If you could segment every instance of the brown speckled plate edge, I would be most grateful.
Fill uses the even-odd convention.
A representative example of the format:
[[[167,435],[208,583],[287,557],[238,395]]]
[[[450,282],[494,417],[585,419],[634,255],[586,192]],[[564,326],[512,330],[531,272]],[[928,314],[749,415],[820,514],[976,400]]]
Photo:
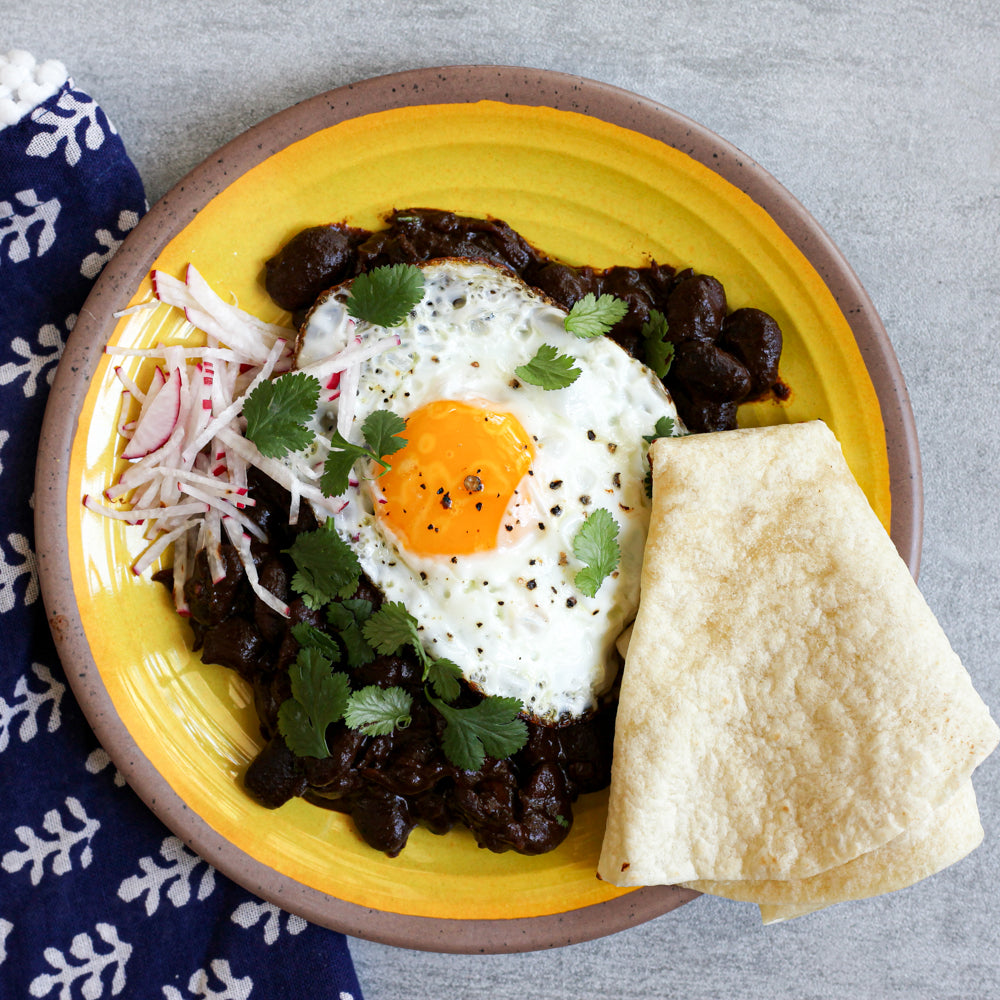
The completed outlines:
[[[848,319],[880,402],[887,440],[892,502],[891,536],[914,576],[918,573],[922,531],[922,486],[915,426],[903,378],[883,325],[859,280],[822,228],[770,174],[720,137],[667,107],[612,86],[557,72],[498,66],[458,66],[412,70],[345,86],[300,103],[268,119],[227,144],[192,171],[152,208],[103,272],[81,312],[57,372],[42,427],[35,495],[38,570],[49,623],[72,688],[97,736],[124,777],[162,821],[189,846],[233,880],[266,899],[309,920],[358,937],[409,948],[458,953],[495,953],[537,950],[581,942],[633,926],[681,906],[698,894],[674,887],[647,887],[600,904],[549,916],[507,920],[453,920],[416,917],[373,910],[340,900],[282,876],[219,836],[177,796],[136,745],[114,709],[87,644],[70,577],[66,519],[69,456],[87,386],[114,323],[112,313],[144,277],[160,251],[212,197],[262,160],[320,129],[372,112],[416,105],[490,100],[579,112],[664,141],[712,169],[761,205],[814,265]]]

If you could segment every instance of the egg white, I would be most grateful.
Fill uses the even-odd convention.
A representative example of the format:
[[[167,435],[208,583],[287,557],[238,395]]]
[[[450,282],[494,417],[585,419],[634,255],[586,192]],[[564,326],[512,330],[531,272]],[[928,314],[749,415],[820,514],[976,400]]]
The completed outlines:
[[[409,551],[374,515],[379,481],[367,479],[350,488],[336,525],[355,550],[365,572],[389,600],[402,601],[421,626],[424,645],[433,656],[446,656],[459,665],[467,679],[486,694],[517,697],[534,716],[548,720],[584,714],[612,684],[620,663],[614,642],[635,617],[650,504],[644,488],[646,442],[660,416],[678,420],[672,401],[654,374],[607,338],[580,339],[564,330],[565,312],[504,271],[479,262],[449,260],[424,264],[425,295],[403,324],[390,330],[348,318],[345,288],[332,291],[314,308],[299,339],[298,366],[317,364],[357,336],[365,343],[393,333],[401,343],[362,364],[349,440],[361,442],[360,425],[373,410],[387,408],[403,417],[435,399],[477,402],[514,415],[532,438],[535,457],[506,518],[517,530],[500,530],[497,548],[470,555],[424,557]],[[619,524],[620,564],[590,599],[573,584],[582,564],[573,554],[573,540],[589,513],[603,506]],[[514,369],[528,362],[544,343],[573,358],[582,374],[567,388],[547,391],[514,378]],[[341,402],[323,394],[320,425],[335,426]]]

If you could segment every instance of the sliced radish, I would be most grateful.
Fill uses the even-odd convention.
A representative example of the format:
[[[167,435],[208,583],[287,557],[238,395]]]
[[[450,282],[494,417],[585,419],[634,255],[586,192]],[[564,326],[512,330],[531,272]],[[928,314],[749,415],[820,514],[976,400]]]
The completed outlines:
[[[161,366],[157,365],[154,369],[149,385],[145,393],[140,400],[142,407],[140,411],[141,418],[143,411],[147,409],[168,379],[166,374]]]
[[[123,457],[128,460],[140,459],[164,446],[170,438],[178,422],[181,404],[182,375],[180,369],[175,368],[163,386],[156,394],[146,411],[138,420],[131,439],[123,452]]]
[[[203,310],[217,319],[223,325],[240,324],[270,346],[275,338],[287,338],[286,328],[260,320],[259,318],[222,299],[211,287],[194,266],[189,264],[185,273],[186,285],[191,295]]]
[[[141,525],[149,544],[133,566],[134,573],[144,572],[173,544],[175,605],[180,614],[190,614],[183,588],[195,553],[205,550],[212,578],[218,580],[226,570],[221,545],[225,535],[236,549],[249,584],[258,598],[280,615],[290,614],[285,603],[262,587],[253,558],[250,537],[264,538],[263,531],[245,511],[256,503],[248,493],[247,470],[253,464],[290,491],[290,522],[296,521],[303,498],[322,515],[342,510],[344,501],[327,498],[317,486],[329,442],[317,438],[317,447],[279,462],[265,458],[243,434],[242,410],[248,394],[264,381],[291,369],[293,331],[261,320],[218,296],[193,266],[188,268],[183,281],[159,270],[152,273],[155,299],[184,311],[186,318],[206,335],[204,348],[161,343],[151,348],[106,347],[106,352],[124,357],[161,359],[143,392],[120,367],[116,370],[124,389],[119,433],[128,439],[121,456],[129,462],[114,485],[103,491],[108,502],[124,501],[131,507],[105,506],[89,496],[83,499],[87,508],[132,525]],[[327,392],[342,395],[342,419],[352,419],[360,362],[399,342],[391,335],[366,345],[356,337],[338,354],[324,359]],[[140,404],[137,418],[127,419],[133,397]]]

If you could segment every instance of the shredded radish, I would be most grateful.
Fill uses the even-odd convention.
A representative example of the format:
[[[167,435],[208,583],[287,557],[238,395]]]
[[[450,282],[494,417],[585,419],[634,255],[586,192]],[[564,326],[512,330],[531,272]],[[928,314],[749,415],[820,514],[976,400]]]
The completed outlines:
[[[340,383],[338,376],[350,366],[356,365],[400,344],[400,336],[390,335],[363,345],[359,337],[355,337],[353,343],[333,354],[301,367],[299,370],[308,374],[319,375],[328,371],[333,371],[326,387],[330,389],[337,389]]]
[[[250,549],[250,543],[249,536],[244,533],[230,520],[226,519],[223,523],[232,543],[240,554],[245,570],[247,579],[255,593],[263,602],[284,617],[288,617],[290,613],[288,606],[268,591],[262,587]]]
[[[189,525],[185,524],[168,532],[161,533],[132,566],[132,570],[135,575],[140,575],[153,564],[171,543],[175,543],[183,535],[190,531]],[[175,545],[175,569],[177,552]]]
[[[156,507],[136,507],[126,511],[107,507],[101,504],[88,494],[84,496],[83,501],[87,508],[103,514],[108,517],[136,524],[169,515],[174,518],[184,515],[203,513],[206,505],[202,503],[178,504],[172,508]]]
[[[360,363],[348,365],[341,373],[339,402],[337,417],[337,430],[343,437],[347,437],[354,419],[357,393],[360,381]]]
[[[127,415],[131,407],[131,401],[134,397],[130,391],[126,389],[121,393],[121,415],[117,427],[118,434],[127,440],[131,438],[136,422],[128,419]]]
[[[284,327],[264,322],[257,317],[240,309],[236,305],[226,302],[214,291],[203,277],[190,263],[186,270],[186,284],[196,302],[208,313],[217,318],[224,326],[228,323],[240,324],[253,331],[268,345],[276,339],[287,339],[287,332]]]
[[[155,308],[157,305],[157,301],[149,300],[151,301],[142,302],[122,310],[115,311],[112,314],[115,319],[119,319],[133,314]]]
[[[287,490],[291,490],[293,482],[297,482],[297,487],[303,499],[307,499],[322,512],[332,515],[340,510],[342,505],[338,499],[327,497],[316,487],[297,479],[293,471],[283,463],[262,455],[253,443],[228,428],[221,431],[219,437],[224,443],[249,464],[257,468]]]
[[[298,481],[293,480],[293,487],[290,491],[290,496],[289,513],[288,517],[290,525],[296,525],[298,522],[301,494]]]
[[[132,566],[134,574],[144,573],[173,545],[174,602],[179,614],[190,614],[183,587],[196,552],[205,550],[212,578],[217,582],[226,574],[221,547],[225,538],[235,547],[256,596],[279,614],[288,615],[287,605],[261,585],[251,554],[250,538],[265,539],[265,533],[247,513],[257,504],[248,493],[248,465],[266,466],[265,473],[275,474],[291,494],[290,520],[298,518],[301,499],[307,499],[322,513],[331,513],[338,507],[313,485],[320,474],[303,459],[290,463],[294,469],[264,458],[242,434],[242,409],[249,394],[261,383],[292,368],[294,331],[263,321],[219,297],[194,267],[188,267],[183,281],[158,270],[151,274],[156,301],[141,306],[147,309],[161,302],[184,310],[186,318],[206,335],[205,347],[158,344],[151,348],[106,347],[107,352],[125,358],[151,359],[157,363],[144,390],[119,366],[114,370],[123,388],[118,434],[126,440],[122,456],[129,463],[116,482],[104,491],[102,502],[90,494],[82,499],[87,509],[133,525],[142,525],[150,543]]]
[[[173,545],[173,600],[180,615],[190,614],[183,587],[196,554],[204,550],[214,582],[225,577],[224,538],[235,549],[254,594],[271,609],[286,618],[290,613],[286,604],[261,584],[251,550],[251,536],[264,541],[265,533],[247,512],[257,504],[248,491],[248,468],[254,466],[289,492],[289,524],[298,522],[302,500],[308,502],[320,516],[334,516],[348,507],[347,497],[328,498],[318,486],[331,442],[317,433],[314,446],[280,461],[263,455],[245,435],[242,412],[248,396],[264,381],[280,376],[292,368],[294,331],[262,320],[220,297],[193,266],[187,266],[184,281],[157,269],[151,273],[155,301],[134,308],[150,308],[161,302],[182,310],[187,321],[205,333],[204,347],[158,344],[151,348],[106,347],[112,355],[158,361],[144,390],[119,366],[114,370],[123,388],[118,433],[126,442],[121,456],[129,462],[115,483],[103,491],[104,504],[92,496],[82,498],[88,510],[143,528],[149,544],[133,565],[133,573],[142,574]],[[300,370],[319,378],[329,400],[337,400],[337,429],[347,438],[353,422],[362,363],[400,344],[400,338],[392,334],[367,343],[355,334],[344,348]]]
[[[153,358],[164,358],[168,349],[172,351],[177,358],[188,359],[213,358],[224,361],[236,362],[242,360],[245,356],[227,347],[214,347],[210,346],[186,348],[180,348],[175,345],[169,348],[159,343],[152,348],[131,348],[123,346],[113,346],[109,345],[104,348],[106,353],[124,357]]]
[[[184,310],[187,320],[202,331],[241,352],[255,364],[260,364],[276,340],[286,338],[287,331],[282,327],[265,323],[219,297],[192,265],[188,265],[184,282],[161,271],[154,271],[152,277],[154,292],[160,300]],[[292,359],[290,347],[287,343],[277,369],[284,372],[291,367]]]
[[[191,613],[187,601],[184,586],[187,576],[187,569],[189,560],[191,528],[184,525],[174,542],[173,593],[176,608],[179,614],[186,616]]]
[[[231,425],[233,421],[241,412],[246,399],[258,385],[270,376],[283,349],[284,341],[278,341],[274,346],[265,359],[264,364],[257,376],[251,382],[249,387],[216,416],[207,425],[184,450],[183,457],[187,460],[192,460],[193,455],[201,451],[208,442],[218,435],[220,430]]]
[[[142,392],[132,379],[126,374],[120,366],[115,366],[115,374],[123,386],[125,391],[129,393],[142,404],[145,400],[146,394]]]
[[[128,444],[123,452],[123,457],[128,460],[139,459],[163,448],[171,438],[180,418],[184,401],[184,381],[181,368],[175,368],[161,389],[147,396],[148,406],[143,406]]]

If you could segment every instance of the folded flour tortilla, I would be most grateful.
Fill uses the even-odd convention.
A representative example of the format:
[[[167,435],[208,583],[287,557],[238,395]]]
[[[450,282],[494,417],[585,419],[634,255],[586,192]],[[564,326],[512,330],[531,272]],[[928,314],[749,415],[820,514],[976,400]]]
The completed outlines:
[[[973,785],[968,781],[954,799],[933,813],[930,822],[908,830],[887,844],[844,865],[806,880],[791,880],[787,882],[692,883],[702,887],[700,891],[758,903],[764,924],[788,920],[842,901],[866,898],[904,888],[932,875],[963,858],[981,843],[983,836]],[[756,899],[758,891],[763,900]],[[729,895],[730,886],[735,894]]]
[[[653,509],[643,568],[640,608],[628,646],[617,719],[608,821],[598,871],[602,878],[617,885],[725,883],[722,893],[761,902],[765,918],[780,919],[832,902],[899,888],[968,853],[982,836],[969,776],[999,741],[997,727],[854,478],[831,431],[820,421],[658,440],[652,445]],[[740,894],[733,883],[754,883]]]
[[[884,845],[844,864],[805,879],[713,881],[697,880],[686,883],[689,888],[735,900],[753,902],[779,910],[786,908],[790,911],[803,907],[809,910],[853,899],[860,899],[897,890],[936,873],[964,857],[982,842],[983,835],[972,781],[966,781],[953,798],[932,813],[927,821],[915,825]]]

